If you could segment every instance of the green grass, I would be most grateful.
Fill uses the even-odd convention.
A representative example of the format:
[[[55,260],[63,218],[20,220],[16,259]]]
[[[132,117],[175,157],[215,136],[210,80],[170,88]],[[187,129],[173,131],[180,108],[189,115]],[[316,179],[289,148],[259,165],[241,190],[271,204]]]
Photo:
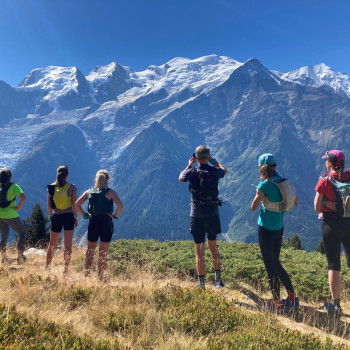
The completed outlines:
[[[181,278],[196,278],[194,245],[192,241],[162,242],[151,240],[119,240],[113,242],[110,247],[109,264],[113,275],[119,275],[126,274],[128,266],[135,265],[153,273],[160,278],[168,276],[175,276]],[[326,301],[329,297],[329,292],[327,276],[327,264],[325,255],[315,252],[290,249],[281,250],[281,261],[291,278],[294,286],[299,296],[306,301]],[[268,291],[267,277],[258,244],[218,242],[219,249],[222,260],[223,277],[227,286],[236,286],[240,281],[265,292]],[[342,256],[342,272],[344,296],[350,295],[350,271],[346,266],[345,258]],[[207,279],[213,279],[213,270],[207,248],[206,253]]]
[[[16,311],[15,307],[8,308],[1,304],[0,309],[0,349],[76,349],[120,349],[117,343],[113,344],[103,341],[95,342],[91,337],[85,336],[78,336],[73,334],[69,326],[59,326],[52,322],[48,322],[36,319],[27,318],[25,315]]]

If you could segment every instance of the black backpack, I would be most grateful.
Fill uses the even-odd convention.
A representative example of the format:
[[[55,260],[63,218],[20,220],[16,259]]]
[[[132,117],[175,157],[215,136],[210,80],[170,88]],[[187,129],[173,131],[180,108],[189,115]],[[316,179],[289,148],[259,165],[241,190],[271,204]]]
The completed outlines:
[[[88,212],[93,215],[101,215],[110,213],[110,215],[113,211],[113,200],[109,200],[105,197],[108,192],[110,189],[109,188],[103,189],[99,189],[91,188],[90,190],[88,200],[89,198],[88,207]]]
[[[194,187],[191,184],[190,189],[193,196],[196,200],[205,201],[209,201],[216,200],[218,196],[219,192],[218,187],[218,179],[217,175],[210,171],[202,169],[194,168],[198,181],[198,185]]]
[[[13,183],[12,184],[11,182],[4,185],[0,188],[0,208],[7,208],[15,199],[15,198],[10,201],[7,201],[7,194],[9,189]]]

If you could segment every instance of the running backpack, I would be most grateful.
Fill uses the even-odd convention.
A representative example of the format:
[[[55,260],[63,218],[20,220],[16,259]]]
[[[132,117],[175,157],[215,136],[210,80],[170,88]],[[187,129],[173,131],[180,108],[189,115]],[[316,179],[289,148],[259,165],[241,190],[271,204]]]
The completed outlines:
[[[12,184],[11,182],[6,184],[0,188],[0,208],[6,208],[16,199],[14,198],[13,200],[9,201],[7,199],[7,194],[9,189],[13,183]]]
[[[264,208],[270,211],[277,212],[285,212],[289,211],[294,207],[295,203],[296,195],[296,191],[294,186],[288,179],[282,178],[275,181],[270,181],[273,183],[279,188],[282,197],[282,201],[278,202],[273,202],[269,201],[265,202],[262,203]]]
[[[193,195],[195,199],[202,201],[208,201],[217,199],[219,193],[217,176],[213,173],[209,171],[201,169],[194,168],[198,179],[198,187],[194,189],[191,185],[190,190]]]
[[[90,190],[88,200],[89,198],[88,207],[88,212],[93,215],[101,215],[111,213],[113,212],[113,201],[109,200],[105,197],[108,192],[110,189],[108,188],[104,189],[100,190],[102,189],[91,188]]]
[[[330,175],[326,177],[328,181],[332,184],[337,198],[336,213],[341,217],[346,218],[350,218],[350,182],[341,182],[336,180],[331,176]]]
[[[54,209],[64,210],[72,207],[73,206],[72,199],[67,193],[70,186],[70,184],[65,182],[64,186],[60,187],[55,183],[54,183],[50,185],[47,185],[48,193],[50,198],[51,208]]]

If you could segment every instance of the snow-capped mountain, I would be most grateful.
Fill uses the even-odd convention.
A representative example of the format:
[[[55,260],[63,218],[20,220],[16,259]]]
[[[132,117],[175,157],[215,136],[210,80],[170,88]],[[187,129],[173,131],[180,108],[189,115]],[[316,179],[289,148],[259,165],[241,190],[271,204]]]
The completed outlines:
[[[96,171],[101,168],[107,168],[112,174],[111,186],[115,187],[124,202],[125,209],[117,225],[115,237],[135,237],[169,239],[169,233],[176,239],[190,239],[188,232],[189,195],[186,186],[178,183],[177,177],[198,144],[208,144],[217,158],[229,167],[229,173],[221,183],[221,195],[228,202],[222,209],[222,228],[234,240],[255,241],[257,213],[251,213],[249,203],[254,195],[253,187],[259,180],[256,164],[259,154],[269,151],[277,155],[279,172],[295,182],[301,205],[286,216],[286,234],[301,233],[304,246],[311,248],[317,244],[319,234],[312,204],[315,184],[324,163],[319,159],[326,149],[340,148],[350,155],[350,100],[345,92],[349,90],[345,77],[323,65],[289,73],[272,72],[254,58],[242,63],[228,57],[211,55],[196,59],[176,58],[160,66],[151,66],[140,73],[114,62],[96,68],[86,76],[75,67],[49,67],[36,69],[29,73],[17,88],[0,81],[0,136],[2,141],[0,165],[14,169],[14,180],[24,188],[28,199],[22,215],[29,215],[33,204],[40,203],[45,206],[45,185],[54,181],[56,168],[62,164],[69,164],[71,181],[76,184],[80,193],[91,185]],[[77,231],[82,233],[86,223],[81,222]],[[342,90],[333,88],[341,81]],[[329,83],[326,89],[323,80]]]
[[[332,88],[335,92],[340,93],[344,93],[350,98],[350,75],[345,73],[336,72],[332,68],[328,66],[323,63],[314,65],[302,67],[287,73],[273,72],[281,78],[292,82],[296,82],[304,85],[317,87],[326,86]]]

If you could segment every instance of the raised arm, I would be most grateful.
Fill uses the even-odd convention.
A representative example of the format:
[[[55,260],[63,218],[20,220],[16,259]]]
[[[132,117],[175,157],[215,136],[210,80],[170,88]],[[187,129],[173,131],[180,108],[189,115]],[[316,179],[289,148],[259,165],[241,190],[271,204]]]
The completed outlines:
[[[194,159],[193,156],[188,162],[188,166],[180,173],[179,178],[179,182],[183,182],[183,174],[188,170],[193,167],[193,166],[196,162],[197,161],[195,157]]]
[[[215,158],[213,159],[211,156],[210,157],[211,165],[212,163],[215,168],[216,167],[221,168],[223,171],[224,169],[225,175],[226,175],[228,171],[227,172],[227,168],[222,164],[218,162],[217,162]],[[211,162],[214,160],[215,162],[214,164]]]

